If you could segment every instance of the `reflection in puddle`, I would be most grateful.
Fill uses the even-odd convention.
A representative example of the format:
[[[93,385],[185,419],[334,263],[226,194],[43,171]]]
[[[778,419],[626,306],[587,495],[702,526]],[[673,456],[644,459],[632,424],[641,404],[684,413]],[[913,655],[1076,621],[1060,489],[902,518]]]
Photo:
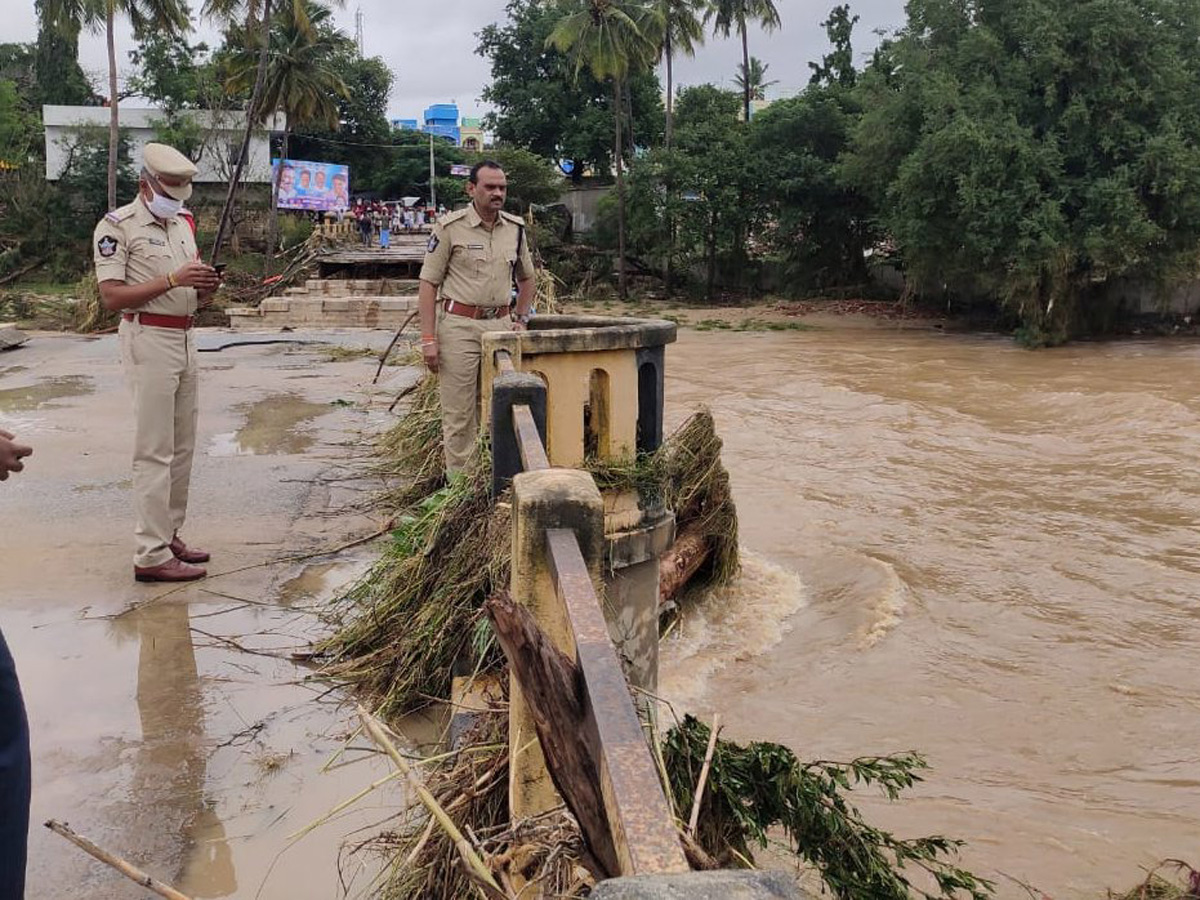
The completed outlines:
[[[302,601],[312,601],[326,597],[330,581],[329,575],[336,570],[344,571],[345,567],[334,562],[309,565],[298,575],[284,582],[280,587],[278,595],[278,602],[287,607]]]
[[[308,401],[293,393],[272,395],[259,401],[240,405],[235,408],[246,416],[244,425],[236,432],[219,434],[213,437],[208,453],[212,456],[295,454],[303,452],[314,444],[314,435],[298,427],[329,411],[329,406]]]
[[[43,378],[35,385],[0,390],[0,411],[8,412],[37,410],[50,405],[56,400],[90,394],[95,390],[92,379],[87,376],[64,376],[56,378]]]

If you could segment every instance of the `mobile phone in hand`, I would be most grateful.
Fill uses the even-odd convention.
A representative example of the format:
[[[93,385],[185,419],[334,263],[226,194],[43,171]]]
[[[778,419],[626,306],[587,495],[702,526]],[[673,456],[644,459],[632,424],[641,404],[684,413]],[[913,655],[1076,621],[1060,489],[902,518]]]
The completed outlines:
[[[222,277],[227,265],[226,263],[216,263],[211,267],[217,272],[218,277]]]

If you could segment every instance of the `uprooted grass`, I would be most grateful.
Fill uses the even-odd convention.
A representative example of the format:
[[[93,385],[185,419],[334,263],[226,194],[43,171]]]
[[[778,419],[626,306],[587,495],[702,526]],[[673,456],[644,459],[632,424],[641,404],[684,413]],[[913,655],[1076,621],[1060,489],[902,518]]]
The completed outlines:
[[[1162,862],[1150,872],[1141,884],[1123,893],[1108,892],[1108,900],[1200,900],[1200,871],[1181,860],[1170,859]],[[1164,873],[1174,871],[1172,878]]]
[[[501,660],[481,609],[485,598],[509,583],[512,522],[507,505],[492,502],[488,453],[478,452],[476,466],[445,484],[437,380],[427,376],[412,389],[409,412],[379,441],[380,466],[395,485],[380,500],[396,522],[391,545],[370,572],[344,596],[336,609],[338,630],[319,649],[329,661],[328,673],[364,688],[386,719],[448,698],[452,665],[468,661],[482,672],[494,669]],[[698,412],[660,450],[627,464],[591,465],[602,489],[637,490],[647,504],[665,503],[676,509],[681,528],[701,528],[717,549],[702,576],[707,584],[722,584],[738,572],[736,516],[711,414]]]

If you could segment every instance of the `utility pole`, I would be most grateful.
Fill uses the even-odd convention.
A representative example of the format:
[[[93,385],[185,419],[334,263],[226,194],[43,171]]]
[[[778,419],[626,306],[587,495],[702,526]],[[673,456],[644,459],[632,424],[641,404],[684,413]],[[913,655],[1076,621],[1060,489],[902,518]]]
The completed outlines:
[[[429,140],[429,162],[430,190],[431,194],[430,205],[433,209],[437,210],[436,189],[435,181],[436,175],[434,156],[434,135],[430,131]]]

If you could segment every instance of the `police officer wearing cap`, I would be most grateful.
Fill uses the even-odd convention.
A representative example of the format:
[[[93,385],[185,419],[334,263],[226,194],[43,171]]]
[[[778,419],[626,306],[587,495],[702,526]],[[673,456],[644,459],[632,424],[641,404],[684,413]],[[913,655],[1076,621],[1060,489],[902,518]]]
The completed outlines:
[[[480,425],[480,388],[481,334],[499,330],[525,331],[534,292],[534,266],[521,218],[503,211],[507,188],[506,174],[498,163],[486,159],[473,167],[466,187],[472,203],[466,208],[440,218],[433,228],[420,276],[419,299],[422,356],[429,369],[440,374],[443,438],[447,474],[465,469],[476,443]],[[515,278],[519,290],[515,307],[511,310],[511,287]]]
[[[218,288],[221,279],[216,270],[200,261],[192,228],[181,212],[197,169],[187,157],[167,145],[150,143],[145,146],[137,199],[105,215],[94,231],[95,270],[104,307],[122,312],[119,334],[122,365],[133,395],[135,426],[133,477],[136,512],[134,574],[137,581],[160,582],[191,581],[205,576],[208,553],[185,544],[178,535],[185,519],[196,434],[198,371],[193,322],[198,306]]]

